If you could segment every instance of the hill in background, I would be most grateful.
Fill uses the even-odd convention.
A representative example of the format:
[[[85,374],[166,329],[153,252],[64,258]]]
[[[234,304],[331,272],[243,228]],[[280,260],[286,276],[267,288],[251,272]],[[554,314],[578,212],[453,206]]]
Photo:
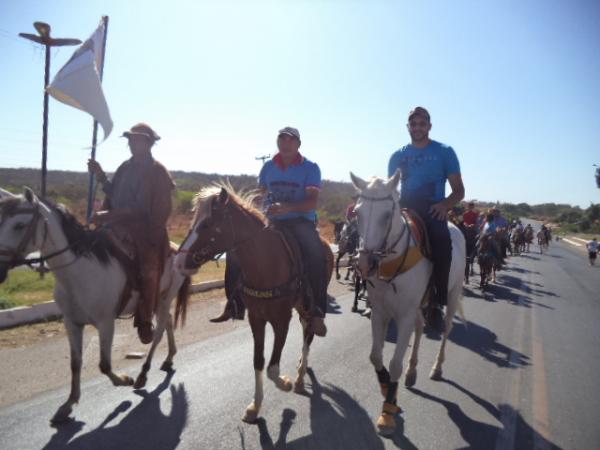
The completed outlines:
[[[566,204],[545,203],[537,205],[490,202],[478,202],[477,207],[481,212],[493,207],[499,207],[507,219],[525,217],[562,224],[569,231],[600,232],[600,204],[592,204],[586,210]],[[170,230],[179,235],[187,230],[191,216],[191,207],[194,194],[204,187],[218,181],[228,180],[236,190],[245,189],[252,189],[256,187],[256,175],[224,175],[193,172],[171,171],[178,188],[174,194],[174,213],[170,223]],[[88,172],[49,171],[47,177],[47,195],[53,201],[65,204],[80,220],[84,220],[87,202]],[[327,223],[342,219],[355,191],[350,183],[336,182],[324,180],[320,197],[319,215],[322,229]],[[21,193],[23,186],[28,186],[40,193],[40,169],[12,169],[0,168],[0,186],[13,192]],[[97,198],[102,198],[103,194],[99,189]],[[459,212],[465,205],[458,207]]]

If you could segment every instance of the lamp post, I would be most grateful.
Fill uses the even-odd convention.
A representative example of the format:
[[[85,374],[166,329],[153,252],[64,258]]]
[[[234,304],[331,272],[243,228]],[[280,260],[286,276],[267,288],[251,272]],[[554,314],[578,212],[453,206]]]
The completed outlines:
[[[46,194],[47,152],[48,109],[48,95],[46,88],[49,83],[50,61],[50,47],[78,45],[82,43],[79,39],[63,38],[52,38],[50,35],[51,27],[46,23],[35,21],[33,25],[39,35],[24,33],[19,33],[19,36],[45,46],[45,65],[44,88],[43,128],[42,153],[41,186],[41,197],[45,200]]]

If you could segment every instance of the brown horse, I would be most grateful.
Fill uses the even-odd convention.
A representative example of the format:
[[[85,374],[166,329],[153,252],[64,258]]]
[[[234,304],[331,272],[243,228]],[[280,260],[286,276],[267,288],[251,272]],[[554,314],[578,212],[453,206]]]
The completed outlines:
[[[498,267],[498,261],[495,255],[498,252],[499,242],[494,242],[495,236],[487,234],[480,237],[478,249],[478,263],[480,267],[480,274],[481,278],[480,283],[480,288],[485,289],[491,278],[492,282],[496,282],[496,271]],[[495,245],[496,249],[493,249]]]
[[[307,369],[309,348],[314,336],[308,325],[308,302],[302,288],[302,278],[294,247],[281,232],[268,225],[266,217],[252,205],[256,193],[239,195],[229,186],[221,184],[202,189],[196,197],[196,212],[193,225],[181,247],[175,266],[184,273],[196,271],[201,265],[223,252],[234,252],[242,273],[243,283],[242,298],[248,310],[248,316],[254,340],[255,393],[253,402],[247,407],[242,420],[252,423],[257,419],[263,399],[264,342],[266,324],[270,323],[274,332],[274,345],[266,374],[280,390],[289,391],[293,388],[291,381],[286,375],[280,375],[279,363],[286,340],[293,308],[298,312],[303,329],[303,347],[294,388],[297,393],[304,393],[304,378]],[[327,268],[329,281],[333,268],[333,254],[328,244],[323,241],[328,261]]]

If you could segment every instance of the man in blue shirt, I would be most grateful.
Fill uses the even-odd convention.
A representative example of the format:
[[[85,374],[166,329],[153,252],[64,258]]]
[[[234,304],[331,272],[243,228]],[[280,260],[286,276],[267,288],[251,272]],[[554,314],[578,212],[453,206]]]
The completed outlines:
[[[431,244],[435,293],[434,301],[425,313],[428,324],[433,328],[442,331],[444,326],[442,309],[447,303],[448,283],[452,252],[450,236],[447,221],[447,212],[464,198],[464,188],[457,156],[451,147],[430,139],[429,135],[432,125],[428,111],[422,107],[415,107],[409,114],[407,126],[412,142],[393,153],[389,161],[388,174],[390,178],[399,168],[402,174],[401,183],[401,206],[415,211],[424,221]],[[445,195],[445,184],[448,180],[452,192],[447,198]]]
[[[326,258],[316,226],[317,219],[316,210],[321,184],[321,175],[319,166],[298,153],[301,142],[298,130],[291,127],[285,127],[279,131],[277,140],[278,152],[273,159],[264,164],[258,178],[259,187],[263,194],[263,199],[267,217],[272,225],[289,233],[298,241],[302,255],[304,268],[313,297],[311,307],[311,329],[318,336],[325,336],[327,331],[324,321],[327,304],[327,279]],[[226,320],[233,315],[226,310],[222,316],[212,321]]]

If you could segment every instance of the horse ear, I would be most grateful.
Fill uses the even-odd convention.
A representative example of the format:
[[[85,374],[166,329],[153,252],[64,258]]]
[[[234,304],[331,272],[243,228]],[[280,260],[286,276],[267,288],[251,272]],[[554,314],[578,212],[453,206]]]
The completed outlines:
[[[399,182],[401,178],[401,172],[399,168],[395,171],[395,172],[393,176],[387,181],[386,185],[390,188],[394,190],[396,190]]]
[[[218,201],[220,205],[224,205],[228,203],[229,197],[228,191],[223,187],[222,188],[218,197]]]
[[[350,172],[350,177],[352,181],[352,183],[357,191],[360,192],[367,188],[367,182],[359,177]]]
[[[24,195],[26,200],[30,203],[35,203],[36,201],[36,197],[32,189],[28,187],[25,187],[24,190]]]

